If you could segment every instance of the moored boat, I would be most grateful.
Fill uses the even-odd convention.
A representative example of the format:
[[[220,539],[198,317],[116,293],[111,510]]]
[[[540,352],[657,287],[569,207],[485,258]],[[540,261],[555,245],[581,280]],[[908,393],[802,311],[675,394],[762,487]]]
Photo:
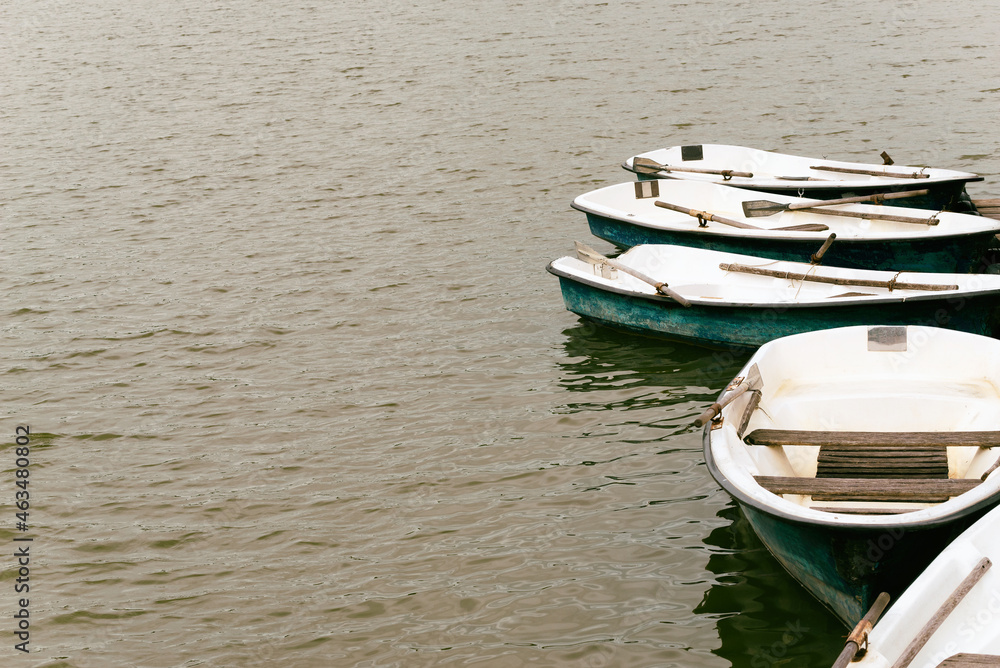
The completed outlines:
[[[861,618],[881,591],[897,598],[946,545],[1000,501],[1000,475],[996,466],[1000,444],[1000,340],[962,332],[925,326],[855,326],[804,333],[775,340],[760,347],[713,408],[719,415],[706,426],[703,439],[707,468],[722,488],[732,496],[763,543],[791,575],[849,626]]]
[[[970,668],[974,666],[1000,666],[1000,568],[995,567],[1000,559],[1000,507],[989,512],[948,545],[914,581],[866,635],[861,628],[858,634],[866,651],[854,659],[852,647],[838,665],[860,668],[894,668],[898,666]]]
[[[981,274],[934,274],[863,270],[778,261],[683,246],[639,245],[612,260],[578,243],[578,254],[553,260],[546,269],[559,278],[566,309],[592,321],[635,332],[713,346],[755,348],[777,337],[832,327],[865,324],[917,324],[936,325],[983,335],[994,335],[1000,324],[1000,276]],[[688,303],[688,307],[654,286],[662,282]]]
[[[733,145],[703,144],[684,146],[675,146],[646,152],[628,159],[622,165],[625,169],[636,173],[639,180],[665,178],[721,183],[739,187],[792,196],[797,195],[820,199],[836,198],[848,193],[860,195],[880,192],[927,191],[901,202],[901,206],[942,210],[968,211],[972,208],[965,192],[965,183],[984,181],[982,176],[963,171],[889,164],[876,164],[831,160],[792,155]]]
[[[825,264],[855,268],[960,273],[976,269],[1000,230],[1000,221],[981,216],[857,203],[827,205],[791,197],[757,192],[714,183],[671,180],[620,183],[583,194],[574,199],[572,206],[586,214],[592,234],[624,248],[642,244],[673,244],[794,261],[806,261],[833,232],[838,239],[826,256]]]

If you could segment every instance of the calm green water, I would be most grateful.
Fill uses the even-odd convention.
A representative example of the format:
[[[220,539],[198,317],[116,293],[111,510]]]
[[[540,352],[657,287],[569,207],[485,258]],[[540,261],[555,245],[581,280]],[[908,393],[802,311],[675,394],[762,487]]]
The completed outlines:
[[[0,560],[0,666],[480,666],[689,667],[830,665],[846,631],[780,570],[703,467],[700,435],[689,423],[737,371],[745,357],[624,336],[588,325],[567,312],[545,263],[590,238],[582,216],[567,205],[579,193],[629,178],[617,165],[635,153],[677,143],[732,143],[802,154],[871,161],[885,149],[899,162],[972,170],[988,177],[972,195],[998,197],[998,11],[991,4],[830,2],[805,6],[772,1],[676,3],[502,2],[138,2],[14,0],[3,7],[0,214],[3,379],[0,394],[2,541],[31,536],[30,655],[14,650],[17,566],[11,547]],[[29,532],[16,530],[14,434],[18,424],[32,427]]]

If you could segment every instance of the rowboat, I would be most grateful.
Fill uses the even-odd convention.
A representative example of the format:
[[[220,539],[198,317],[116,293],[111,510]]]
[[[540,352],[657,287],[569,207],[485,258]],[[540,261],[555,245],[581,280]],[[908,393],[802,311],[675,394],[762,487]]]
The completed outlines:
[[[1000,507],[989,512],[945,548],[903,593],[875,626],[857,629],[857,645],[866,645],[866,651],[854,661],[855,648],[848,645],[835,667],[850,666],[858,668],[937,667],[968,668],[1000,665],[1000,568],[991,568],[1000,558]]]
[[[895,599],[948,544],[1000,501],[1000,474],[997,469],[1000,428],[1000,341],[964,332],[925,326],[851,326],[794,335],[763,344],[716,402],[696,423],[708,422],[703,438],[707,468],[716,481],[735,501],[762,542],[790,574],[849,627],[859,620],[881,591]]]
[[[1000,331],[1000,276],[984,274],[925,274],[851,269],[769,260],[751,256],[671,245],[640,245],[612,260],[579,243],[576,255],[557,258],[546,269],[559,278],[566,309],[589,320],[620,329],[710,346],[755,348],[778,337],[837,326],[865,324],[931,324],[988,336]],[[665,285],[681,299],[667,294],[656,285]]]
[[[713,183],[672,180],[620,183],[582,194],[571,205],[586,214],[592,234],[624,248],[642,244],[667,244],[697,247],[791,261],[806,261],[833,232],[837,239],[827,256],[826,264],[867,269],[964,273],[979,266],[982,256],[1000,230],[1000,220],[975,215],[858,203],[835,204],[771,194],[762,199],[762,193]]]
[[[925,190],[930,191],[902,202],[902,206],[941,210],[968,211],[973,208],[965,191],[966,183],[984,181],[982,176],[961,171],[890,164],[874,164],[831,160],[791,155],[732,145],[704,144],[670,147],[643,153],[628,159],[622,165],[625,169],[636,173],[640,180],[666,178],[730,184],[734,186],[780,194],[805,196],[818,199],[842,197],[847,192],[859,195],[874,193]]]

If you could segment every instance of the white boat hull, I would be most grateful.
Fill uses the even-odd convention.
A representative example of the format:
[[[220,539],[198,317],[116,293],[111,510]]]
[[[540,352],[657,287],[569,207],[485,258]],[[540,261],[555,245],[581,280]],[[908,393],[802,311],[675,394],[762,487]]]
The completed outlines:
[[[646,152],[628,159],[621,165],[627,170],[635,172],[640,179],[667,178],[703,182],[724,183],[738,187],[768,192],[828,199],[853,194],[861,195],[876,192],[896,192],[929,189],[929,194],[909,200],[901,205],[922,208],[967,211],[971,209],[965,190],[965,184],[984,180],[980,175],[956,170],[899,165],[888,165],[832,160],[792,155],[733,145],[703,144],[690,146],[676,146]],[[654,175],[637,171],[634,165],[636,158],[644,158],[661,165],[676,167],[678,171],[662,171]],[[690,168],[720,172],[735,171],[750,176],[727,176],[719,174],[679,171]],[[829,168],[876,172],[869,174],[833,171]]]

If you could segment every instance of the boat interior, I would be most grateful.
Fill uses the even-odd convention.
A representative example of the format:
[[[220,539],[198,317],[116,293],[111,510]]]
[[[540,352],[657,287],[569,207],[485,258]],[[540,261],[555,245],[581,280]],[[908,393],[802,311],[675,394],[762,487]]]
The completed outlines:
[[[578,196],[573,203],[574,208],[649,227],[748,237],[815,239],[821,243],[831,233],[836,233],[838,239],[901,239],[932,238],[951,235],[958,231],[964,234],[995,229],[996,221],[979,216],[970,216],[952,212],[936,212],[904,207],[887,207],[865,203],[827,205],[819,209],[781,210],[768,216],[745,218],[744,202],[767,202],[778,206],[802,201],[796,198],[783,195],[762,193],[735,187],[700,181],[658,180],[655,189],[643,189],[641,183],[627,182],[604,187]]]
[[[888,165],[830,160],[772,152],[740,146],[705,144],[693,146],[679,146],[651,151],[642,155],[661,163],[676,166],[691,166],[719,170],[738,170],[752,173],[756,179],[787,179],[793,182],[803,180],[807,174],[812,182],[829,180],[861,185],[880,182],[898,183],[901,177],[909,177],[904,180],[928,180],[966,174],[952,170],[902,165]],[[699,178],[707,180],[711,175],[685,175],[685,178]],[[843,171],[844,167],[853,171]],[[740,177],[734,177],[739,183]]]
[[[649,277],[663,282],[688,298],[746,304],[827,302],[846,299],[864,299],[909,298],[953,293],[970,285],[970,276],[958,274],[920,274],[912,272],[864,271],[787,262],[675,246],[641,245],[632,248],[617,259]],[[562,258],[556,263],[565,270],[593,282],[642,294],[655,294],[656,290],[647,282],[581,255],[576,258]],[[1000,277],[975,277],[978,289],[1000,289]]]
[[[760,487],[800,506],[827,512],[874,515],[899,514],[931,507],[976,488],[997,469],[1000,456],[1000,391],[992,379],[989,359],[977,364],[968,350],[953,350],[951,356],[921,355],[911,340],[909,349],[871,350],[850,357],[826,354],[814,348],[805,360],[787,353],[761,359],[753,370],[757,387],[752,386],[726,408],[712,428],[730,430],[730,437],[720,439],[731,451],[726,459],[746,468]],[[905,327],[871,328],[903,332],[902,346],[906,346]],[[831,367],[833,358],[848,369]]]

